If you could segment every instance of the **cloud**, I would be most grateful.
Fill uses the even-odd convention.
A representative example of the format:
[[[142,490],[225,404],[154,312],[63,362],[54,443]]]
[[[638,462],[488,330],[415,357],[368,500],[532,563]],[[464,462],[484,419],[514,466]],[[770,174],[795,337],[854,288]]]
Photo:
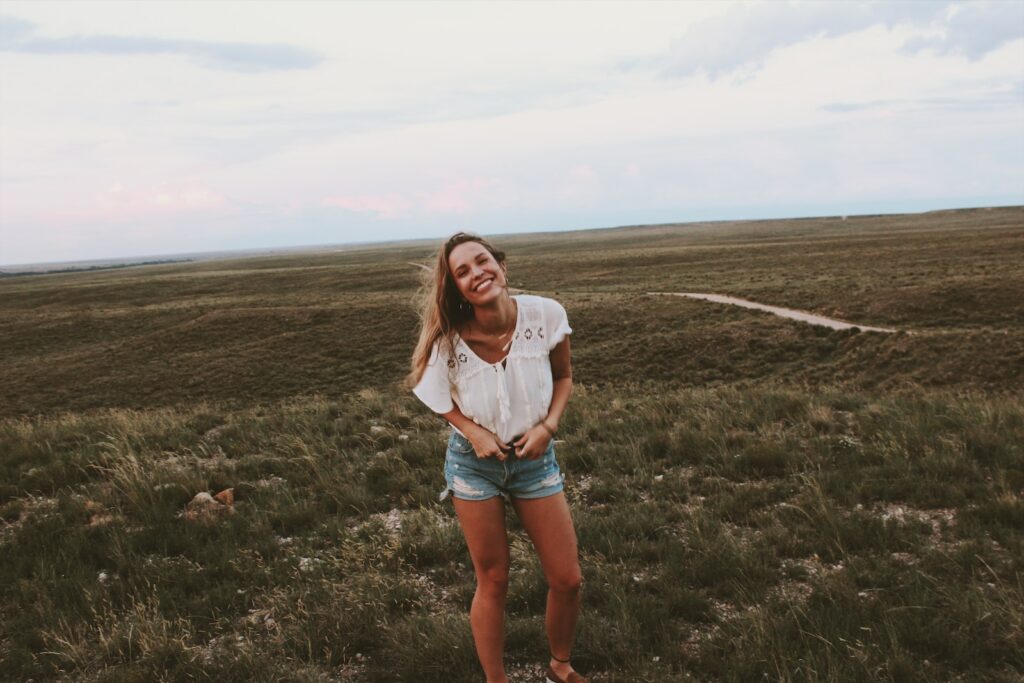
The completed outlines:
[[[483,201],[494,198],[492,190],[501,190],[501,184],[498,180],[491,178],[474,177],[469,179],[459,179],[448,183],[439,190],[415,193],[425,213],[436,213],[440,214],[451,213],[463,214],[471,211]]]
[[[556,194],[563,201],[571,203],[591,203],[599,197],[600,181],[597,171],[591,166],[587,164],[577,164],[570,169],[566,175],[566,179],[558,188]]]
[[[0,45],[4,45],[30,33],[34,30],[35,25],[31,22],[15,17],[7,15],[0,15]]]
[[[1020,82],[1011,87],[998,88],[960,96],[895,99],[882,99],[859,102],[836,102],[823,105],[821,110],[840,113],[879,109],[906,110],[940,109],[973,110],[996,107],[1001,108],[1010,105],[1024,106],[1024,82]]]
[[[327,197],[321,202],[324,206],[341,208],[351,211],[362,213],[373,213],[378,220],[387,220],[401,217],[409,211],[412,205],[410,201],[398,193],[390,193],[382,195],[347,195]]]
[[[943,35],[915,37],[907,42],[903,49],[909,52],[933,50],[940,54],[962,54],[973,61],[979,59],[989,52],[1008,42],[1024,38],[1024,3],[1015,2],[974,2],[956,6],[947,21]]]
[[[291,45],[270,43],[265,44],[167,39],[144,36],[84,35],[50,38],[34,36],[36,24],[11,16],[0,16],[0,51],[28,54],[52,54],[150,55],[171,54],[182,55],[205,68],[251,73],[288,69],[309,69],[320,63],[323,59],[318,53]]]
[[[942,33],[938,36],[914,37],[903,48],[909,52],[932,49],[942,52],[960,52],[975,60],[1009,41],[1024,37],[1024,5],[1017,2],[982,2],[962,4],[935,2],[817,2],[797,3],[767,2],[761,4],[736,6],[724,13],[694,24],[680,38],[673,42],[667,55],[634,60],[623,65],[625,69],[653,68],[666,77],[679,78],[702,73],[713,79],[738,71],[758,69],[774,51],[816,38],[841,36],[881,25],[886,27],[905,26]]]
[[[225,196],[207,186],[193,182],[162,182],[139,186],[127,185],[119,181],[114,181],[104,188],[97,191],[82,205],[69,207],[59,206],[35,217],[39,222],[51,226],[70,225],[94,222],[113,224],[123,224],[185,214],[191,215],[232,209],[231,204]]]
[[[322,206],[342,208],[351,211],[373,214],[377,220],[390,220],[404,217],[413,212],[420,216],[437,215],[464,215],[478,211],[510,206],[518,199],[516,188],[497,178],[475,176],[470,178],[459,178],[446,182],[441,188],[428,190],[417,190],[406,193],[391,192],[383,194],[338,195],[327,197],[320,202]]]

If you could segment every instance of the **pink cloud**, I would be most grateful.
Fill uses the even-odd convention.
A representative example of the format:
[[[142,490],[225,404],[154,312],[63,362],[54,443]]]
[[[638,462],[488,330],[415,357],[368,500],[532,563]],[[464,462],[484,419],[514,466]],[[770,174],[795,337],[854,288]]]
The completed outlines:
[[[411,204],[407,199],[396,193],[390,193],[386,195],[356,195],[334,196],[323,199],[322,205],[333,206],[363,213],[375,213],[378,219],[385,220],[399,217],[410,210]]]
[[[46,223],[55,224],[70,222],[104,221],[117,223],[132,220],[181,212],[214,210],[228,207],[229,203],[225,197],[209,188],[195,183],[163,183],[142,188],[133,188],[115,180],[103,190],[98,191],[80,207],[49,211],[34,218]]]
[[[194,183],[184,183],[166,182],[140,189],[126,188],[121,182],[113,182],[106,190],[99,192],[94,196],[96,208],[100,211],[115,215],[133,215],[157,212],[165,212],[198,210],[224,207],[228,203],[223,196],[207,187]]]
[[[573,167],[569,172],[569,176],[571,180],[589,180],[597,178],[597,174],[593,167],[585,164],[581,164]]]
[[[598,197],[600,181],[597,173],[591,165],[582,164],[574,166],[570,169],[565,180],[557,190],[557,195],[561,201],[576,203],[588,203]]]
[[[343,195],[327,197],[321,203],[326,206],[334,206],[354,211],[376,214],[376,219],[383,220],[394,218],[413,212],[424,214],[466,214],[482,207],[499,206],[507,204],[514,193],[499,180],[494,178],[472,177],[448,181],[438,189],[412,191],[408,194],[391,193],[375,195]]]
[[[431,192],[417,192],[417,197],[420,201],[421,210],[425,213],[467,213],[476,205],[485,199],[484,195],[490,190],[499,186],[499,180],[488,178],[475,177],[468,179],[461,179],[447,183],[442,189]]]

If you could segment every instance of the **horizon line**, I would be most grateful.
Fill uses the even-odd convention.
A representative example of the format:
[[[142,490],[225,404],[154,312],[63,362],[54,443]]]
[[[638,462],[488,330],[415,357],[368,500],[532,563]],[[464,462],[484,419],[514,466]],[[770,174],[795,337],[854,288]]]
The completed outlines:
[[[141,254],[118,257],[112,256],[73,260],[0,263],[0,273],[10,275],[17,274],[4,269],[13,267],[29,267],[108,263],[112,265],[142,259],[173,259],[178,262],[193,260],[184,257],[199,256],[265,254],[311,250],[329,247],[349,247],[353,248],[394,245],[439,239],[441,236],[411,237],[386,240],[311,243],[262,247],[248,247],[190,252],[173,252]],[[496,237],[524,236],[650,227],[679,226],[721,223],[804,220],[839,218],[843,219],[891,216],[915,215],[938,212],[1024,208],[1024,203],[1001,205],[964,206],[908,211],[804,215],[798,215],[767,218],[726,218],[650,223],[634,223],[586,228],[551,229],[522,232],[509,232],[491,233]],[[46,271],[33,272],[25,270],[24,274],[45,274]],[[148,265],[140,263],[127,265]]]

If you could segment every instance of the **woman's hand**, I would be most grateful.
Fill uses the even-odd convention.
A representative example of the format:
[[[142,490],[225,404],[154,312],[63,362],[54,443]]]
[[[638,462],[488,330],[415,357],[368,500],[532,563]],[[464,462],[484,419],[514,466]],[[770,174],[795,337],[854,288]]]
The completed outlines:
[[[546,452],[553,436],[543,422],[534,426],[514,442],[516,456],[522,459],[533,460],[538,458]]]
[[[482,428],[472,430],[466,435],[471,443],[478,458],[496,457],[499,461],[504,461],[507,457],[510,447],[499,439],[491,432],[481,427]]]

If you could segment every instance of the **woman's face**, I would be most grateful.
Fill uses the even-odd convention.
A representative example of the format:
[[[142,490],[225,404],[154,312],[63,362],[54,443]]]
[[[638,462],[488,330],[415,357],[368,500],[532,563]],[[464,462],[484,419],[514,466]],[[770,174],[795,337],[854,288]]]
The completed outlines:
[[[479,305],[488,303],[498,298],[507,288],[504,265],[498,263],[487,249],[480,242],[471,241],[460,244],[453,248],[448,257],[448,264],[458,290],[471,305]]]

